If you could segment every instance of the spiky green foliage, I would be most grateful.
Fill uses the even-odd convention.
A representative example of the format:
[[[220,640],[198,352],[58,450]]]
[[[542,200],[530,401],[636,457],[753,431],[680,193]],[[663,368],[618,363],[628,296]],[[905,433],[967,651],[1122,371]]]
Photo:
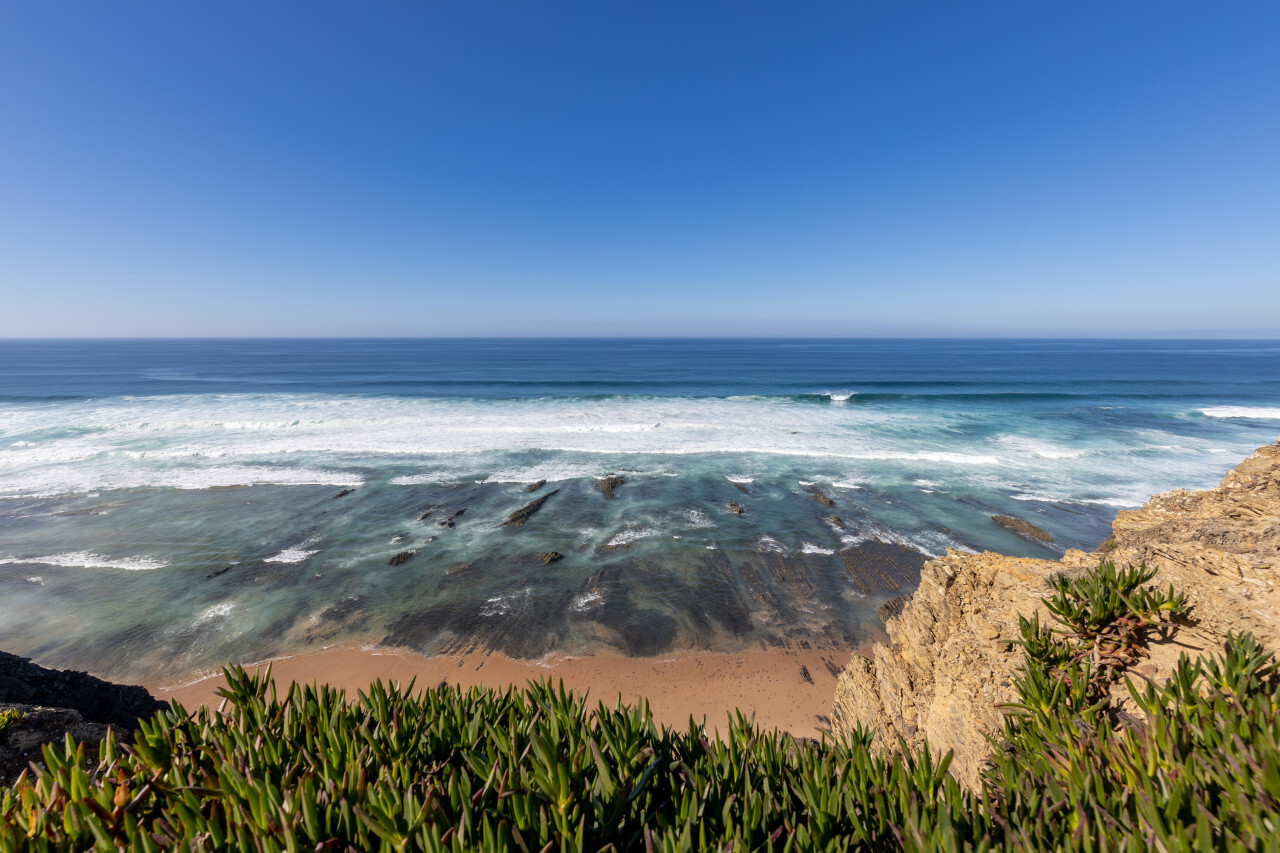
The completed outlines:
[[[3,735],[5,731],[22,720],[25,716],[16,709],[6,709],[0,712],[0,735]]]
[[[546,683],[504,692],[444,687],[419,693],[376,684],[352,701],[340,690],[294,686],[281,698],[268,678],[228,670],[224,713],[174,706],[144,724],[130,748],[108,740],[96,762],[74,743],[45,751],[45,766],[0,795],[0,849],[350,850],[992,850],[1272,849],[1280,843],[1280,711],[1276,661],[1249,636],[1231,637],[1224,656],[1206,661],[1183,660],[1166,685],[1129,684],[1137,714],[1121,714],[1100,691],[1114,681],[1096,679],[1089,648],[1124,624],[1157,631],[1167,596],[1146,593],[1140,576],[1101,570],[1072,582],[1054,581],[1063,631],[1023,622],[1025,657],[1019,693],[979,794],[964,791],[947,773],[949,755],[878,756],[862,730],[847,741],[812,743],[757,729],[739,714],[717,740],[692,723],[685,732],[658,728],[644,705],[588,708],[585,700]]]
[[[946,833],[958,838],[981,836],[987,828],[976,799],[964,793],[929,752],[910,760],[880,758],[867,749],[870,737],[859,733],[850,744],[808,745],[776,732],[761,732],[739,715],[722,740],[709,739],[698,725],[681,732],[656,728],[646,706],[588,709],[584,700],[546,683],[504,692],[447,687],[416,694],[377,684],[352,702],[338,689],[293,686],[282,699],[268,680],[228,670],[226,715],[174,706],[143,725],[132,748],[107,743],[98,769],[86,769],[82,749],[69,742],[63,750],[46,750],[46,768],[4,796],[0,848],[82,849],[91,845],[137,849],[452,849],[568,850],[629,849],[686,850],[733,842],[743,849],[777,846],[799,849],[885,848]]]

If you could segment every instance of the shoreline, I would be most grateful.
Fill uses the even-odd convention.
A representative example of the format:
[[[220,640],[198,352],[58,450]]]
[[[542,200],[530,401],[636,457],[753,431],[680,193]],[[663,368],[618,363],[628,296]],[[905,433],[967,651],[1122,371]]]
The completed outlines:
[[[618,655],[579,657],[548,656],[535,661],[512,659],[493,652],[426,657],[404,650],[367,648],[345,645],[244,665],[249,672],[260,671],[269,666],[278,685],[318,682],[355,692],[378,679],[405,684],[416,678],[415,690],[434,687],[442,682],[466,688],[478,686],[500,689],[547,677],[580,694],[587,693],[589,707],[601,702],[611,706],[619,697],[628,704],[646,698],[656,723],[683,730],[691,718],[704,721],[709,732],[719,730],[729,715],[738,710],[765,729],[782,729],[797,737],[819,738],[829,730],[835,683],[852,652],[796,649],[725,653],[685,653],[659,658],[631,658]],[[176,700],[188,707],[203,704],[215,706],[221,700],[213,692],[223,683],[220,672],[192,682],[144,685],[161,701]]]

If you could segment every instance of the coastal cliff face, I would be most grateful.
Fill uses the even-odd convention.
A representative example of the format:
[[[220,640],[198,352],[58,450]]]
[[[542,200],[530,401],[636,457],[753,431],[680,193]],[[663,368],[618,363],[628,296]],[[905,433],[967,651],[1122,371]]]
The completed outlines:
[[[1011,679],[1021,661],[1021,649],[1010,641],[1018,637],[1018,617],[1039,613],[1042,622],[1051,621],[1043,606],[1047,578],[1056,573],[1079,574],[1107,558],[1120,567],[1144,563],[1159,570],[1154,582],[1187,593],[1192,621],[1166,640],[1153,642],[1137,672],[1160,681],[1183,652],[1193,655],[1220,651],[1228,632],[1252,632],[1268,649],[1280,649],[1280,591],[1275,582],[1280,563],[1280,443],[1261,447],[1225,477],[1218,488],[1202,491],[1175,490],[1157,495],[1137,510],[1119,512],[1110,537],[1094,554],[1071,550],[1059,561],[1011,558],[991,553],[965,554],[953,551],[924,565],[918,589],[885,624],[890,643],[876,645],[870,660],[856,654],[837,683],[832,716],[833,731],[846,736],[858,723],[874,732],[881,748],[895,749],[900,739],[912,750],[927,740],[934,751],[954,750],[952,771],[960,781],[976,788],[990,746],[987,737],[1000,729],[1000,703],[1016,701]]]

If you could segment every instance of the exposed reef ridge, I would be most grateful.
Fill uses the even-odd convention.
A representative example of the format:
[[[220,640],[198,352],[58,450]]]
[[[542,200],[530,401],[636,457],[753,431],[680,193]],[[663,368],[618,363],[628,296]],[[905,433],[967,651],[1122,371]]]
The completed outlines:
[[[1158,569],[1154,582],[1187,593],[1192,620],[1167,640],[1153,643],[1138,673],[1162,682],[1182,652],[1194,655],[1220,651],[1229,632],[1252,632],[1267,649],[1280,650],[1280,597],[1275,574],[1280,565],[1280,443],[1261,447],[1226,476],[1218,488],[1202,491],[1176,490],[1155,495],[1138,510],[1118,512],[1111,537],[1093,554],[1070,549],[1060,561],[1014,558],[991,553],[968,554],[952,551],[923,565],[917,592],[883,609],[889,642],[875,646],[870,660],[856,654],[837,683],[831,727],[845,736],[858,724],[875,731],[878,744],[893,749],[899,738],[913,751],[927,739],[935,751],[954,750],[952,771],[960,781],[974,787],[991,748],[987,738],[1000,728],[1000,704],[1017,700],[1011,679],[1022,659],[1017,644],[1019,615],[1050,620],[1042,601],[1049,591],[1045,580],[1057,573],[1078,574],[1106,559],[1120,567],[1142,564]]]

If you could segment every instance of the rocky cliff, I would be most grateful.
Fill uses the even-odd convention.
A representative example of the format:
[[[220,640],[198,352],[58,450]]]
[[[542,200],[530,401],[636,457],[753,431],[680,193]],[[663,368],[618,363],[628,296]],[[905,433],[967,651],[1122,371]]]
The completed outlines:
[[[126,742],[140,719],[148,717],[166,706],[140,686],[119,685],[104,681],[82,672],[47,669],[19,656],[0,651],[0,784],[10,782],[20,774],[30,761],[40,761],[42,744],[61,742],[66,734],[92,748],[105,739],[109,729],[115,729],[117,738]]]
[[[833,708],[833,730],[846,735],[857,723],[874,730],[882,747],[895,749],[900,739],[913,749],[927,739],[934,750],[954,750],[953,772],[962,782],[976,787],[983,761],[991,749],[987,737],[1001,726],[999,704],[1015,700],[1011,677],[1021,660],[1021,649],[1010,641],[1018,636],[1018,616],[1039,613],[1042,621],[1050,621],[1042,606],[1048,576],[1059,572],[1080,573],[1106,559],[1121,567],[1145,563],[1160,570],[1154,581],[1188,593],[1192,620],[1167,640],[1153,643],[1139,673],[1160,680],[1184,651],[1193,655],[1219,651],[1228,631],[1250,631],[1267,647],[1280,651],[1280,589],[1275,585],[1280,564],[1280,443],[1260,448],[1225,477],[1218,488],[1196,492],[1177,490],[1156,495],[1138,510],[1119,512],[1111,536],[1096,552],[1068,551],[1061,561],[1011,558],[991,553],[965,554],[953,551],[924,565],[918,589],[886,622],[889,644],[877,644],[870,659],[856,655],[838,681]]]

